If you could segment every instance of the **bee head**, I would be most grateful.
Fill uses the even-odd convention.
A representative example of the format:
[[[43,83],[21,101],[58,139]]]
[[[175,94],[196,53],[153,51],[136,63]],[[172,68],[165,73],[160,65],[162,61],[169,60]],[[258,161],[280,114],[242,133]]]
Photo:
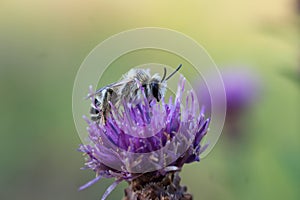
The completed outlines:
[[[153,96],[157,101],[158,103],[162,97],[160,86],[160,83],[158,82],[151,82],[150,85],[150,90]]]
[[[157,74],[155,74],[151,79],[148,84],[148,89],[150,96],[149,94],[150,99],[152,96],[152,100],[154,97],[157,101],[158,103],[161,100],[165,93],[167,85],[168,84],[164,81],[162,82],[161,80],[163,79]]]
[[[149,86],[148,89],[150,90],[144,90],[146,91],[146,95],[147,97],[149,92],[153,95],[152,96],[157,100],[158,103],[160,101],[166,90],[167,84],[167,80],[171,78],[182,66],[182,64],[180,64],[176,69],[175,71],[171,73],[167,78],[166,75],[166,68],[164,68],[164,73],[162,78],[157,74],[154,75],[148,85]],[[142,86],[145,87],[146,87],[146,85]]]

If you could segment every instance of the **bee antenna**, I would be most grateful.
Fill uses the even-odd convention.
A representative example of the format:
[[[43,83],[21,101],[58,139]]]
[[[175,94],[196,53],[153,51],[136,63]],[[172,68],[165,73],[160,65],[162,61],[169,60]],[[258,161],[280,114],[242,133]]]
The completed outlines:
[[[179,70],[182,66],[182,64],[180,64],[176,69],[176,70],[169,75],[165,80],[166,81],[172,77],[178,70],[179,72]]]
[[[163,82],[166,76],[166,71],[167,73],[166,67],[164,67],[164,72],[163,76],[161,80],[161,82]]]

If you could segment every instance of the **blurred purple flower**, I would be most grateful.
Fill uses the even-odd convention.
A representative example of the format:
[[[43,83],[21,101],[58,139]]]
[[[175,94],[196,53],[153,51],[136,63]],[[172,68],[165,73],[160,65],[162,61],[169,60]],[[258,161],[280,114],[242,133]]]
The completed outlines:
[[[261,85],[260,84],[260,80],[257,75],[250,70],[244,67],[237,67],[233,68],[228,68],[221,70],[221,75],[224,84],[224,88],[214,88],[221,94],[222,94],[221,90],[225,90],[226,98],[226,110],[225,131],[233,135],[243,132],[244,122],[242,122],[242,117],[249,108],[256,102],[259,97]],[[194,83],[195,88],[199,88],[196,91],[202,105],[204,105],[207,109],[208,113],[211,114],[211,97],[209,93],[208,89],[204,82],[200,80],[196,80]],[[218,105],[219,107],[218,99],[214,99],[216,103],[215,111],[218,112]]]
[[[87,120],[90,143],[90,145],[81,145],[79,149],[86,156],[85,169],[92,169],[96,174],[96,178],[79,188],[84,189],[103,178],[115,178],[116,180],[105,192],[102,199],[105,199],[116,186],[123,180],[129,182],[141,177],[145,174],[150,172],[155,176],[163,176],[170,172],[174,172],[179,171],[185,163],[189,163],[200,160],[199,155],[205,149],[206,145],[200,146],[201,141],[208,131],[209,120],[204,118],[203,109],[199,115],[194,107],[199,103],[195,101],[193,92],[188,93],[185,106],[182,105],[182,96],[184,89],[185,78],[181,78],[179,82],[175,100],[173,104],[171,96],[168,104],[162,98],[161,105],[153,101],[150,106],[144,94],[141,98],[141,103],[135,105],[125,102],[122,103],[122,109],[117,109],[112,105],[111,115],[107,118],[107,122],[103,125]]]
[[[250,105],[254,103],[258,96],[259,84],[259,80],[255,77],[253,73],[244,69],[239,69],[241,70],[235,70],[221,71],[224,84],[226,96],[227,104],[227,108],[228,112],[249,107]]]
[[[229,68],[221,71],[221,75],[224,83],[224,88],[216,88],[221,91],[221,90],[225,89],[227,110],[227,113],[231,113],[239,110],[243,110],[248,107],[255,102],[259,94],[260,82],[258,78],[254,73],[249,70],[245,68]],[[195,84],[198,89],[197,94],[203,101],[204,105],[209,109],[211,105],[211,101],[210,97],[209,92],[206,86],[201,82],[196,81]]]

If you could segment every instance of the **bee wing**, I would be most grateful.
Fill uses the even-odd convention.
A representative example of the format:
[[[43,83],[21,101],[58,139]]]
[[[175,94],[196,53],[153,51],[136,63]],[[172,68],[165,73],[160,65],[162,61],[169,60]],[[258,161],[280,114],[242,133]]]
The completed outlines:
[[[110,88],[114,90],[118,90],[118,88],[130,82],[133,82],[133,80],[120,80],[122,81],[115,82],[105,86],[99,89],[93,93],[89,94],[87,97],[87,99],[95,95],[99,94],[105,89],[106,89]]]

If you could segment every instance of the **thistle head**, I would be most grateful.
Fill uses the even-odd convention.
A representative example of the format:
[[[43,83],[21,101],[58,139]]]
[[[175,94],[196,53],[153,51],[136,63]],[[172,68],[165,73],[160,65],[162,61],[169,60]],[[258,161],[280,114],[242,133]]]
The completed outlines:
[[[203,109],[199,114],[196,108],[198,104],[192,91],[188,93],[185,100],[186,104],[183,104],[183,96],[185,79],[182,76],[179,81],[175,99],[170,98],[166,103],[163,97],[160,102],[153,101],[149,104],[144,92],[144,87],[139,87],[142,92],[141,98],[138,104],[133,104],[123,101],[121,107],[117,109],[111,104],[111,112],[105,124],[100,124],[87,119],[90,144],[80,146],[79,150],[84,153],[86,157],[85,168],[93,170],[96,174],[96,178],[92,181],[80,188],[83,189],[103,178],[116,178],[116,182],[109,188],[102,198],[104,199],[119,182],[124,181],[130,182],[142,176],[147,173],[151,173],[161,175],[174,171],[180,171],[184,164],[200,160],[199,156],[206,146],[202,146],[200,142],[206,134],[208,130],[209,120],[204,118]]]

